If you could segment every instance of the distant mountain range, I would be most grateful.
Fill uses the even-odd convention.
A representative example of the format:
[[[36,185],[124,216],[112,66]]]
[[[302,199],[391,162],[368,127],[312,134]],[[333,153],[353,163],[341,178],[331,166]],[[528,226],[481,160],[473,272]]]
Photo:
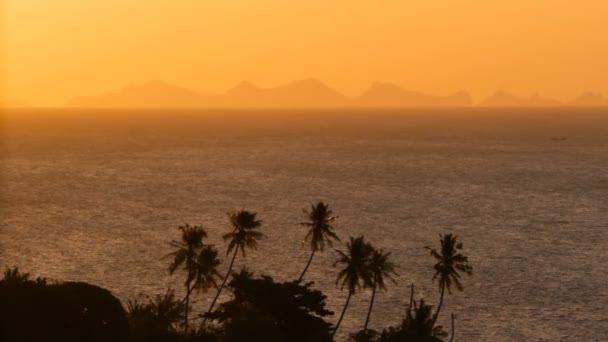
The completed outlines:
[[[404,90],[396,85],[387,83],[374,83],[359,97],[352,99],[332,89],[317,79],[308,78],[272,88],[261,88],[248,82],[242,82],[222,94],[205,94],[159,81],[152,81],[139,85],[129,85],[120,91],[94,96],[89,96],[74,98],[67,103],[68,106],[85,107],[467,107],[473,105],[470,95],[463,91],[446,97],[442,97]]]
[[[388,83],[381,83],[375,82],[365,91],[358,97],[352,100],[354,104],[359,106],[382,107],[388,106],[389,107],[468,107],[472,105],[472,97],[466,92],[462,91],[445,97],[441,97],[405,90],[396,85]]]
[[[68,100],[67,105],[73,107],[232,107],[469,107],[473,105],[471,96],[467,92],[462,91],[443,97],[405,90],[394,84],[388,83],[374,83],[357,98],[349,98],[329,87],[317,79],[309,78],[270,88],[261,88],[248,82],[242,82],[222,94],[205,94],[161,81],[150,81],[143,84],[127,86],[119,91],[93,96],[83,96]],[[586,93],[568,104],[534,95],[527,97],[521,97],[499,90],[478,105],[485,107],[545,107],[568,106],[608,106],[608,100],[600,94]]]

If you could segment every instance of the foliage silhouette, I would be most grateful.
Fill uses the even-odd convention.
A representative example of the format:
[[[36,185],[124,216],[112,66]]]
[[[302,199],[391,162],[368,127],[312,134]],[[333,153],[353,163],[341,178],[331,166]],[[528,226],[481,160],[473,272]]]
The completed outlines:
[[[325,308],[325,296],[320,291],[311,289],[312,282],[302,284],[298,281],[278,283],[268,276],[253,279],[253,274],[245,270],[238,273],[233,273],[232,279],[228,285],[234,294],[234,298],[220,305],[216,311],[205,315],[222,324],[224,334],[221,341],[264,341],[273,342],[292,341],[296,342],[331,341],[331,324],[326,322],[321,318],[334,313]]]
[[[186,336],[188,333],[188,317],[190,296],[193,290],[201,290],[205,291],[211,287],[217,287],[217,283],[215,279],[220,277],[217,268],[221,262],[217,257],[218,253],[212,246],[205,246],[203,241],[207,236],[206,231],[200,226],[191,226],[187,224],[178,228],[181,232],[181,241],[171,241],[170,244],[176,250],[168,255],[174,257],[169,267],[169,273],[172,274],[180,267],[187,273],[185,284],[186,290],[184,312],[184,329]]]
[[[0,337],[1,341],[57,341],[66,342],[89,341],[93,342],[118,341],[127,341],[129,333],[127,321],[124,310],[119,300],[108,291],[102,288],[82,282],[51,283],[39,277],[36,281],[29,280],[29,275],[20,273],[17,268],[5,271],[5,278],[0,281]]]
[[[468,258],[459,252],[463,247],[462,243],[457,242],[458,236],[451,234],[447,234],[444,236],[440,235],[440,242],[441,248],[440,252],[426,245],[425,249],[438,261],[434,266],[435,273],[432,280],[438,279],[438,283],[440,291],[440,300],[432,321],[434,326],[442,306],[446,287],[450,295],[452,284],[457,290],[462,291],[463,287],[460,280],[461,276],[459,272],[463,272],[468,275],[472,275],[473,268],[468,263]]]
[[[21,273],[17,266],[12,268],[6,268],[4,273],[3,282],[4,286],[11,286],[11,287],[15,286],[26,285],[31,282],[29,278],[30,278],[30,273]],[[37,278],[36,283],[39,284],[41,283],[46,284],[46,279],[42,278]]]
[[[176,326],[184,317],[184,305],[183,301],[176,300],[174,290],[168,289],[166,293],[162,295],[157,295],[152,299],[148,298],[148,302],[142,302],[138,300],[127,302],[127,314],[131,339],[134,342],[157,342],[173,340],[177,339],[178,333]]]
[[[369,259],[373,251],[373,247],[369,243],[365,242],[363,235],[356,238],[350,236],[350,240],[346,245],[346,253],[336,249],[338,256],[338,260],[334,263],[334,267],[340,264],[345,267],[338,273],[336,284],[341,283],[341,289],[347,288],[348,292],[348,296],[341,314],[333,332],[335,334],[341,323],[352,296],[358,290],[365,286],[370,286],[372,283],[372,275],[369,266]]]
[[[305,267],[298,280],[301,282],[312,261],[314,256],[317,251],[323,251],[326,245],[332,248],[332,240],[340,241],[339,237],[334,233],[332,223],[336,217],[332,216],[333,212],[329,209],[329,205],[319,201],[316,205],[310,204],[310,210],[304,209],[304,212],[308,219],[308,221],[300,224],[309,228],[309,229],[302,243],[304,245],[308,240],[310,243],[311,255]]]
[[[417,306],[414,301],[412,311],[408,311],[406,317],[399,326],[390,328],[383,330],[378,339],[379,342],[443,342],[441,338],[447,335],[441,326],[434,326],[432,306],[427,305],[422,298]]]
[[[245,248],[257,249],[258,241],[266,236],[257,230],[261,227],[262,221],[256,219],[257,213],[243,210],[238,211],[229,215],[232,231],[224,235],[223,238],[225,241],[230,240],[227,251],[227,256],[233,249],[234,251],[231,261],[226,274],[207,312],[207,313],[211,313],[215,304],[223,289],[231,272],[239,249],[240,249],[244,258],[246,255]],[[207,319],[205,314],[204,315],[203,326]]]
[[[378,336],[378,332],[374,330],[370,329],[363,329],[355,333],[350,335],[350,341],[359,342],[373,342],[377,340]]]
[[[382,250],[373,249],[373,250],[369,259],[369,271],[371,274],[371,281],[372,295],[369,308],[363,330],[366,331],[369,323],[377,289],[386,291],[386,285],[384,279],[387,278],[396,284],[395,280],[392,276],[397,274],[395,271],[396,265],[392,262],[389,259],[391,252],[385,252]]]

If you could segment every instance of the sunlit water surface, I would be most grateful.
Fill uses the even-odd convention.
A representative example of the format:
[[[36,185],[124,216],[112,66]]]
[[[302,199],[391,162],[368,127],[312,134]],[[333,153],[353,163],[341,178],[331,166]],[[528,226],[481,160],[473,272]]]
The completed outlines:
[[[226,245],[219,237],[229,229],[226,213],[243,208],[259,213],[267,239],[235,264],[283,281],[298,277],[310,253],[300,245],[306,230],[298,224],[309,201],[327,200],[337,215],[336,230],[343,240],[358,233],[389,252],[399,267],[398,285],[389,284],[387,292],[378,294],[370,326],[375,329],[397,324],[403,316],[411,282],[416,283],[416,296],[437,304],[439,288],[431,282],[433,261],[423,249],[425,245],[437,246],[440,232],[459,234],[475,274],[464,279],[465,290],[447,297],[440,322],[449,326],[449,312],[456,315],[456,341],[608,341],[608,112],[563,109],[542,111],[354,111],[197,112],[175,111],[17,111],[2,113],[1,154],[0,265],[16,266],[36,276],[91,282],[106,287],[121,299],[164,292],[169,286],[181,289],[181,276],[167,277],[168,240],[178,238],[178,224],[202,224],[209,232],[209,241],[225,252]],[[328,295],[327,306],[337,314],[328,319],[334,323],[348,294],[335,286],[334,250],[318,253],[306,277]],[[369,291],[355,295],[341,328],[341,339],[362,327],[370,297]],[[213,293],[196,295],[195,306],[201,310],[209,304]]]

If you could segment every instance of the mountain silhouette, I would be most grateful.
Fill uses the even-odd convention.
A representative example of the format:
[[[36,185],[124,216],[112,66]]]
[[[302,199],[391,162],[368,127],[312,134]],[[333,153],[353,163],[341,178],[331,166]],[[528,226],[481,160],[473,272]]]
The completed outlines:
[[[219,107],[223,108],[238,107],[309,107],[384,107],[407,108],[426,107],[430,108],[441,107],[472,107],[472,99],[468,92],[462,91],[443,97],[403,89],[396,84],[375,82],[359,96],[353,99],[347,97],[326,85],[316,78],[307,78],[270,88],[263,88],[246,81],[240,83],[222,94],[206,94],[157,80],[139,84],[131,84],[118,91],[94,96],[82,96],[71,99],[65,104],[72,107],[117,107],[147,107],[152,108],[175,107]],[[520,97],[505,91],[497,91],[478,105],[484,107],[535,107],[580,106],[599,107],[608,106],[608,99],[601,94],[588,92],[566,104],[534,94],[528,97]],[[14,104],[0,102],[0,107],[17,106]]]
[[[419,92],[407,91],[394,84],[375,82],[355,100],[356,104],[361,106],[380,107],[467,107],[472,105],[472,100],[470,95],[466,92],[462,91],[446,97],[441,97],[425,94]]]
[[[608,99],[603,96],[602,94],[598,93],[589,92],[585,92],[571,102],[570,105],[580,107],[604,107],[608,106]]]
[[[272,88],[264,89],[247,82],[242,82],[230,89],[224,94],[203,94],[184,88],[167,84],[161,81],[150,81],[141,85],[129,85],[120,91],[94,96],[88,96],[78,97],[68,101],[67,106],[86,107],[292,107],[327,107],[348,105],[349,101],[346,97],[314,78],[309,78]]]
[[[226,93],[226,95],[231,98],[238,99],[254,99],[260,96],[264,91],[263,89],[247,81],[243,81],[234,87],[230,89]]]
[[[324,107],[343,106],[348,105],[349,100],[344,96],[338,92],[330,88],[320,81],[313,78],[302,79],[288,84],[266,89],[258,87],[248,82],[242,82],[227,91],[222,101],[225,106],[271,107]]]
[[[528,97],[520,97],[501,90],[496,92],[480,103],[480,106],[487,107],[553,107],[560,106],[563,104],[558,101],[541,97],[537,94],[534,94]]]
[[[84,107],[194,107],[203,106],[219,102],[218,96],[210,95],[204,95],[188,89],[176,86],[170,85],[162,81],[155,80],[139,85],[128,85],[118,92],[109,93],[96,96],[86,96],[74,98],[67,103],[68,106]]]

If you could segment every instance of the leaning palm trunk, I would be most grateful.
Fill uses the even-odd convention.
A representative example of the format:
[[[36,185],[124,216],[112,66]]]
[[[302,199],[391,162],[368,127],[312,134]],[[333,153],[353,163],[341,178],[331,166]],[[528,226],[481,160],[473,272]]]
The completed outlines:
[[[375,283],[372,289],[372,296],[370,301],[370,305],[368,311],[363,331],[367,331],[368,325],[370,320],[371,314],[373,307],[376,291],[376,286]]]
[[[298,282],[301,282],[311,263],[313,259],[314,255],[316,251],[314,248],[309,259],[303,271],[298,280]]]
[[[235,259],[237,255],[238,249],[239,248],[235,248],[235,250],[232,259],[225,277],[220,287],[219,288],[217,293],[211,304],[209,309],[207,312],[207,314],[211,313],[214,306],[221,293],[222,289],[223,289],[232,270]],[[208,317],[204,317],[202,324],[206,323]]]
[[[443,283],[440,296],[440,300],[438,306],[432,321],[432,325],[431,325],[433,328],[438,317],[440,310],[442,306],[444,296],[445,288],[445,283]]]
[[[185,307],[184,329],[186,337],[188,334],[188,324],[189,304],[189,299],[191,291],[190,284],[190,282],[187,282],[186,287]]]
[[[345,304],[340,317],[332,334],[332,338],[335,335],[342,321],[344,316],[350,300],[353,293],[352,291],[349,291],[349,295],[348,296]]]

